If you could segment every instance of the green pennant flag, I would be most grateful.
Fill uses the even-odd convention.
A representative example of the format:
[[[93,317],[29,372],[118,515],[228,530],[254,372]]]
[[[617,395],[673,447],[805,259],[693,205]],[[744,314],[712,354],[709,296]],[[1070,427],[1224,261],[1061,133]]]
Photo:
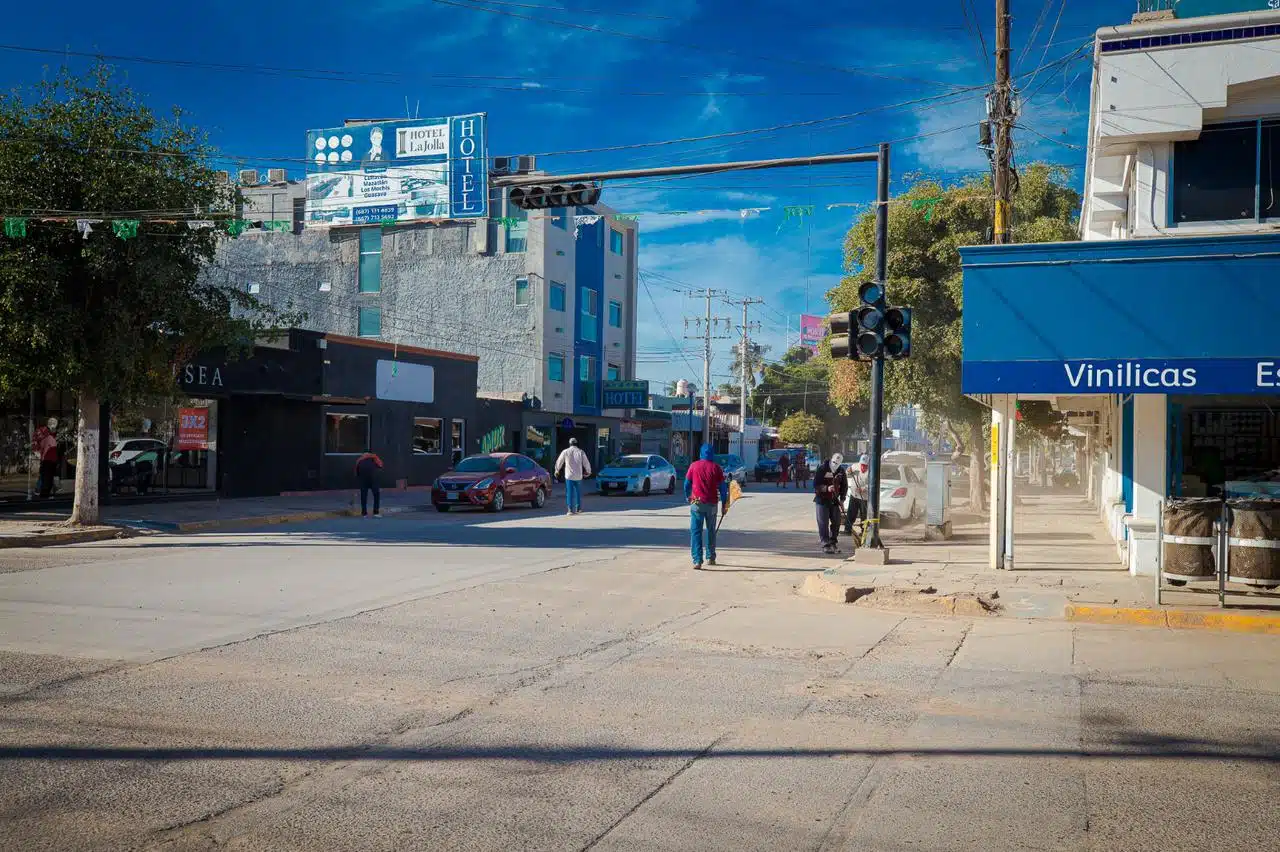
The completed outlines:
[[[6,217],[4,220],[4,233],[6,237],[15,238],[23,238],[27,236],[27,218],[23,217]]]
[[[135,219],[118,219],[112,221],[112,229],[116,236],[123,240],[137,237],[140,221]]]
[[[286,233],[292,231],[292,223],[286,220],[270,220],[263,223],[263,230]]]
[[[232,238],[236,238],[248,228],[250,224],[247,220],[239,219],[230,219],[226,225],[226,231]]]
[[[925,209],[924,219],[927,222],[931,221],[936,205],[941,200],[940,196],[930,198],[918,198],[912,200],[911,205],[913,209]]]

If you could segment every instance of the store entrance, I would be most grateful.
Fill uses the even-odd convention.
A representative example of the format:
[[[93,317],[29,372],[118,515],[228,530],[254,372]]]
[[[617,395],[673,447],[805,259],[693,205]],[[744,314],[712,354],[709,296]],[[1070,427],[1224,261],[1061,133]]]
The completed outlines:
[[[1169,473],[1168,494],[1180,497],[1229,497],[1280,496],[1280,396],[1204,396],[1170,396],[1168,418]]]

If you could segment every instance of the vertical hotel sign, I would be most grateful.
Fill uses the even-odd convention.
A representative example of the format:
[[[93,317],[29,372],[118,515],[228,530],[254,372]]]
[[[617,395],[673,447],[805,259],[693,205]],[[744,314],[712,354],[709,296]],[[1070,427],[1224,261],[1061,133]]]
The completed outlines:
[[[307,131],[307,225],[362,225],[430,219],[457,219],[480,218],[488,216],[487,123],[485,113],[461,116],[362,123],[336,128]]]

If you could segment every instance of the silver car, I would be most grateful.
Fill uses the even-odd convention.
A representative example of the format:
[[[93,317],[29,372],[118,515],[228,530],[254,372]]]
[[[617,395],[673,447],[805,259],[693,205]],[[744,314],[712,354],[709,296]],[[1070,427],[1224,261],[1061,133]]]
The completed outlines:
[[[668,494],[675,493],[677,474],[675,468],[662,456],[641,454],[623,456],[609,463],[598,472],[596,478],[598,491],[601,495],[620,494],[639,494],[646,495],[658,489]]]

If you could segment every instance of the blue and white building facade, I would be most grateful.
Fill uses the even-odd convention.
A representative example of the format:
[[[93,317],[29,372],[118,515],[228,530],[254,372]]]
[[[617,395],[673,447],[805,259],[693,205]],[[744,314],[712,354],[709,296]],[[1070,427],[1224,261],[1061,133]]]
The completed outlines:
[[[964,249],[964,391],[992,406],[997,456],[1006,461],[1015,399],[1047,399],[1087,436],[1082,478],[1126,565],[1132,573],[1153,574],[1158,566],[1155,536],[1159,505],[1170,497],[1280,492],[1280,436],[1280,14],[1259,0],[1260,11],[1178,18],[1169,12],[1098,31],[1096,36],[1084,199],[1079,243],[972,247]],[[999,520],[992,525],[993,563],[1012,555]],[[1229,4],[1199,3],[1213,12]]]

